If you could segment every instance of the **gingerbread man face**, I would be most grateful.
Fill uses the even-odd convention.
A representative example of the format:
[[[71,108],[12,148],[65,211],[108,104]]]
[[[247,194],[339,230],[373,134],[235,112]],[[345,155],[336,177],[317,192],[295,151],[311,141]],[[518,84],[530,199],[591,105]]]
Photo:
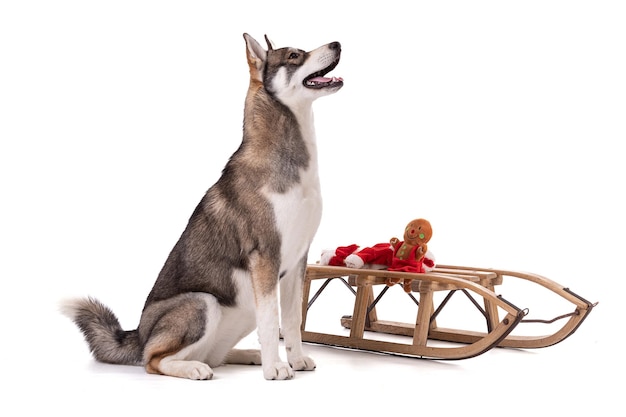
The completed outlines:
[[[424,219],[415,219],[410,222],[405,229],[404,238],[405,243],[408,243],[415,246],[419,246],[428,242],[432,236],[432,228],[430,222]]]

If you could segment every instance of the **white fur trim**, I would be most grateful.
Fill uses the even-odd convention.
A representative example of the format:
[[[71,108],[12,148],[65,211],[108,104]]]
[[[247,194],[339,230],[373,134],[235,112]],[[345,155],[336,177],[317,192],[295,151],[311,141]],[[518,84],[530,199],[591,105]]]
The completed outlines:
[[[364,263],[364,261],[359,256],[355,254],[350,254],[352,255],[347,256],[345,260],[345,265],[350,268],[355,268],[359,269],[363,267]]]
[[[336,251],[332,249],[326,249],[322,251],[320,259],[320,264],[323,265],[329,265],[330,259],[336,255]]]
[[[426,272],[429,272],[435,269],[436,265],[436,260],[434,254],[429,250],[428,249],[426,253],[424,256],[425,259],[428,259],[432,261],[433,263],[433,267],[430,267],[425,264],[423,265]]]

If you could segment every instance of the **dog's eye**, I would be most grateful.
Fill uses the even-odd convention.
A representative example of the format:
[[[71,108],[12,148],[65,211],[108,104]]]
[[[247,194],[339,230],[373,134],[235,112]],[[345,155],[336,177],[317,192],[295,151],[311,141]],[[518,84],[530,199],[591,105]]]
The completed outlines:
[[[290,52],[289,59],[295,59],[299,58],[299,54],[298,53],[292,52],[291,54]]]

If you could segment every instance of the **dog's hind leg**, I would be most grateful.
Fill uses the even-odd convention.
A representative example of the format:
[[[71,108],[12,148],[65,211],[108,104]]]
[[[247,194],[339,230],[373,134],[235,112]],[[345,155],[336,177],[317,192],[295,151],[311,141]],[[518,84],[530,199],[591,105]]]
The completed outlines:
[[[199,361],[181,360],[175,359],[175,355],[171,356],[167,356],[161,359],[158,364],[158,373],[171,376],[196,380],[208,380],[213,378],[213,371],[211,367],[205,363]]]
[[[304,355],[302,348],[301,332],[302,310],[302,289],[306,264],[306,257],[299,266],[290,271],[280,280],[281,306],[281,331],[284,338],[288,362],[294,370],[298,371],[303,370],[314,370],[316,366],[314,361],[309,357]]]
[[[144,350],[144,364],[147,372],[197,380],[204,380],[213,378],[213,370],[205,361],[211,351],[217,328],[221,319],[221,310],[217,302],[212,296],[196,294],[184,294],[173,299],[151,304],[143,313],[141,326],[149,332]]]
[[[256,349],[232,349],[227,356],[225,362],[227,364],[255,365],[262,365],[261,354],[260,350]]]

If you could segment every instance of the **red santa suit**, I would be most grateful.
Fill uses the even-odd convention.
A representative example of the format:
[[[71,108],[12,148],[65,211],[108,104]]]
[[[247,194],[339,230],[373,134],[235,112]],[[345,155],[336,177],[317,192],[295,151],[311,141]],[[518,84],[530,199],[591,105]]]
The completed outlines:
[[[422,273],[426,272],[425,266],[431,269],[434,267],[434,260],[426,258],[426,254],[419,260],[417,260],[417,252],[420,247],[416,246],[412,247],[410,251],[407,259],[401,259],[396,256],[398,251],[404,242],[399,242],[396,246],[393,257],[388,269],[390,271],[397,271],[418,273]]]
[[[341,266],[346,266],[356,268],[385,268],[389,270],[422,273],[432,270],[435,265],[434,257],[429,250],[420,261],[416,261],[416,253],[417,247],[414,247],[406,260],[398,259],[395,255],[404,242],[398,242],[394,248],[390,243],[380,243],[373,246],[361,249],[355,244],[339,247],[334,250],[323,251],[320,262],[322,265]]]

